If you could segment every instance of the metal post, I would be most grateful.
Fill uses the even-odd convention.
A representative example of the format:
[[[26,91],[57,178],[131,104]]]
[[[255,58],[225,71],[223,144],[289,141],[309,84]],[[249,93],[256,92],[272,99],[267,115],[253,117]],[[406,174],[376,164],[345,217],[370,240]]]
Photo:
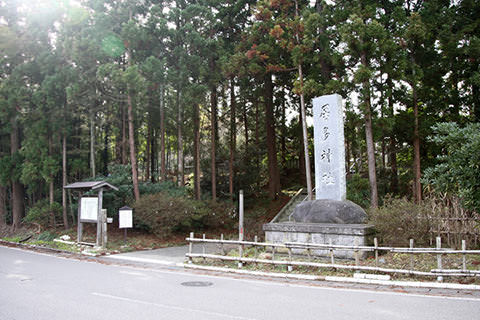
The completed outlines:
[[[462,270],[465,271],[466,269],[466,256],[464,252],[462,255]],[[466,251],[466,241],[464,240],[462,240],[462,251]]]
[[[243,226],[244,220],[244,199],[243,190],[240,190],[239,195],[239,241],[244,241],[244,230]],[[243,245],[239,244],[239,255],[240,259],[243,257]],[[243,264],[241,260],[240,260],[237,267],[242,268]]]
[[[377,250],[378,246],[378,240],[375,236],[374,240],[375,254],[375,266],[378,267],[378,248]]]

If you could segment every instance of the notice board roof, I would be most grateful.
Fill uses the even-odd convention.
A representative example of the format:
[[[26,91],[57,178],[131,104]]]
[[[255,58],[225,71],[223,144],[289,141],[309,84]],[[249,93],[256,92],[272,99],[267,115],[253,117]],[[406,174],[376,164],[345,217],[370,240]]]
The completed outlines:
[[[102,188],[112,189],[118,191],[118,188],[112,185],[105,181],[89,181],[85,182],[78,182],[74,183],[64,186],[64,189],[68,189],[85,190],[96,190]]]

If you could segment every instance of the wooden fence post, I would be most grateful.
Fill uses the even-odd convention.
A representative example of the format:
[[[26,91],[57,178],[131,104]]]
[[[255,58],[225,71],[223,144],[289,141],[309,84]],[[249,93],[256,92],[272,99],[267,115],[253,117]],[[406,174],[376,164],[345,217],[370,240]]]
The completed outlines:
[[[291,263],[292,261],[292,251],[291,247],[288,247],[289,262]],[[289,272],[293,271],[293,267],[290,263],[287,267],[288,272]]]
[[[225,252],[224,245],[223,240],[224,242],[224,236],[222,232],[221,237],[221,247],[222,255],[223,255],[227,254]]]
[[[190,238],[189,243],[189,257],[188,262],[189,264],[193,263],[193,259],[192,259],[191,255],[193,252],[193,243],[192,239],[194,238],[194,234],[192,231],[190,234],[189,240]]]
[[[334,254],[333,247],[331,247],[329,248],[330,254],[331,264],[334,265],[335,263],[334,258]],[[329,239],[329,245],[332,246],[332,239]]]
[[[354,253],[355,261],[355,265],[358,266],[359,264],[359,252],[358,248],[355,248]],[[354,241],[354,246],[357,247],[358,247],[358,238],[355,238]]]
[[[243,190],[240,190],[239,195],[239,241],[244,241],[244,230],[243,226],[244,220],[244,204],[243,206],[244,199]],[[239,246],[239,255],[240,259],[238,263],[238,267],[242,269],[243,263],[242,265],[243,250],[243,246],[241,243]]]
[[[443,254],[439,253],[437,255],[437,269],[441,271],[442,269],[442,255]],[[441,249],[441,237],[436,237],[436,248],[439,252]],[[438,276],[437,279],[438,282],[442,282],[443,280],[443,276]]]
[[[410,270],[413,270],[414,268],[414,257],[413,253],[411,253],[410,254]],[[410,239],[410,249],[413,249],[414,247],[414,239]],[[411,251],[413,252],[413,250]]]
[[[203,241],[202,244],[202,250],[203,260],[205,263],[206,258],[205,257],[206,252],[205,241]],[[207,239],[206,238],[206,236],[204,233],[203,235],[203,240]]]
[[[259,259],[258,258],[258,250],[256,245],[254,245],[254,250],[255,260]],[[258,237],[256,234],[254,237],[254,242],[257,243],[258,241]]]

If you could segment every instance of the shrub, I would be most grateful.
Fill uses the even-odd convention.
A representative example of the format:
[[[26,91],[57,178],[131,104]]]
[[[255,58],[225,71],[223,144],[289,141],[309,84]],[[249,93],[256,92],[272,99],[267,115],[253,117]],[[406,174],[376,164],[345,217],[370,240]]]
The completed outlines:
[[[419,205],[412,202],[404,198],[394,198],[387,196],[384,201],[384,205],[376,209],[369,210],[368,218],[369,222],[374,225],[377,232],[377,236],[382,244],[393,246],[409,246],[409,239],[414,239],[417,245],[428,245],[430,237],[430,223],[428,217],[430,211],[431,205],[426,201]]]
[[[442,148],[442,153],[437,156],[438,164],[434,167],[429,168],[425,170],[423,182],[430,185],[438,192],[449,193],[453,195],[458,195],[464,206],[468,209],[480,212],[480,123],[475,123],[469,124],[463,128],[459,127],[456,123],[440,123],[432,128],[435,135],[429,137],[430,141],[434,142]]]
[[[174,197],[164,192],[143,196],[134,206],[134,216],[135,226],[153,233],[160,237],[165,238],[170,236],[175,233],[180,232],[198,231],[200,229],[204,229],[219,228],[223,226],[230,226],[232,220],[230,217],[231,207],[222,203],[212,204],[183,197]]]
[[[131,206],[134,201],[133,192],[133,186],[131,178],[131,165],[109,164],[108,169],[109,173],[108,176],[97,176],[94,180],[99,181],[103,180],[119,188],[119,191],[110,190],[104,194],[104,198],[103,205],[107,210],[109,216],[113,216],[117,214],[120,207],[127,205]],[[139,185],[139,190],[142,196],[162,192],[175,197],[185,196],[187,192],[185,188],[179,187],[171,181],[158,182],[160,183],[142,182]],[[96,196],[96,192],[91,192],[91,195]]]
[[[59,203],[55,202],[50,205],[48,199],[43,199],[45,200],[38,201],[34,206],[29,209],[27,214],[23,221],[30,223],[35,223],[45,228],[52,224],[52,213],[54,214],[56,221],[62,220],[62,207]]]

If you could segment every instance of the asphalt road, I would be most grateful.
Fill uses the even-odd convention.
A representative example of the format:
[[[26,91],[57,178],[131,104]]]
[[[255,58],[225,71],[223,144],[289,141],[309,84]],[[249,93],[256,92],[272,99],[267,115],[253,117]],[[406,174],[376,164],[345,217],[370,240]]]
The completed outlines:
[[[372,290],[344,289],[306,286],[297,284],[194,274],[184,272],[112,265],[70,259],[0,246],[0,319],[50,320],[131,319],[284,319],[425,319],[480,319],[480,300],[477,296],[467,297],[463,295],[456,297],[429,296],[396,292],[379,292]]]

